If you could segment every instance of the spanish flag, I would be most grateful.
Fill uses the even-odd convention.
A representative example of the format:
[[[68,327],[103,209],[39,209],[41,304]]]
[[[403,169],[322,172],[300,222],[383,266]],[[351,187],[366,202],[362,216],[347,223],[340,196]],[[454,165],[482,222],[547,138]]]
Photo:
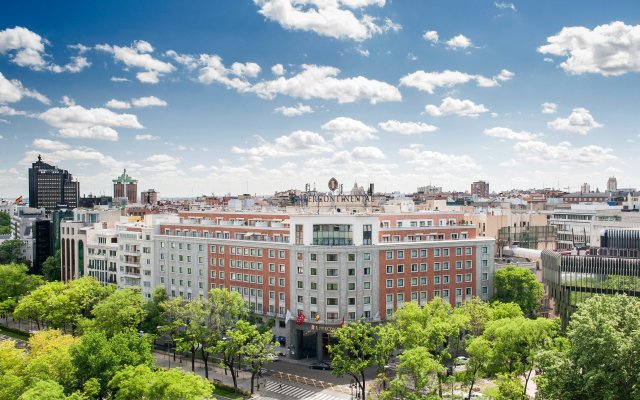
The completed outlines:
[[[18,204],[22,202],[23,198],[23,196],[19,196],[21,197],[16,198],[15,203]]]

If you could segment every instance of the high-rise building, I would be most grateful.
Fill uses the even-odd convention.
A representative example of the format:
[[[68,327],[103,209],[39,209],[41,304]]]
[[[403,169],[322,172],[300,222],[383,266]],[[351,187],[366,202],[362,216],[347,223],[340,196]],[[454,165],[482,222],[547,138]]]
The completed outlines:
[[[124,169],[123,174],[115,179],[113,180],[114,188],[114,199],[121,198],[127,198],[129,204],[137,203],[137,180],[134,179],[126,173],[126,169]]]
[[[617,189],[617,179],[614,177],[610,177],[607,182],[607,190],[610,191],[616,191]]]
[[[482,181],[473,182],[471,185],[471,196],[475,195],[481,198],[488,198],[489,196],[489,183],[481,180]]]
[[[79,187],[79,182],[73,180],[72,176],[69,172],[43,162],[39,154],[37,162],[33,163],[31,168],[29,168],[29,207],[34,208],[44,208],[48,214],[57,209],[64,208],[72,209],[78,207]]]
[[[158,201],[158,192],[157,192],[153,189],[149,189],[149,190],[141,192],[141,203],[144,204],[148,204],[153,205],[157,203]]]
[[[581,193],[590,193],[591,191],[590,185],[586,182],[581,185]]]

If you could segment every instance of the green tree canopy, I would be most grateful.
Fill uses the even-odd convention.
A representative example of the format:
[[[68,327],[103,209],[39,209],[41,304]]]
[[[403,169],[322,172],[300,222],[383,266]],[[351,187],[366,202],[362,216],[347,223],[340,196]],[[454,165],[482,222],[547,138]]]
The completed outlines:
[[[362,321],[355,323],[350,323],[336,330],[336,343],[328,346],[329,353],[332,357],[333,375],[340,377],[344,375],[348,375],[352,377],[358,385],[359,391],[363,397],[366,395],[366,383],[365,370],[374,364],[375,358],[375,331],[371,324]]]
[[[45,280],[50,281],[59,281],[61,278],[61,259],[60,250],[57,250],[55,254],[47,258],[43,264],[42,270]]]
[[[549,351],[540,357],[542,374],[537,380],[541,394],[547,399],[631,399],[640,397],[640,367],[637,356],[640,352],[640,299],[624,295],[598,295],[581,302],[578,309],[572,316],[567,331],[568,342]]]
[[[12,263],[30,265],[29,261],[23,257],[22,249],[24,244],[23,240],[15,239],[6,240],[0,244],[0,264],[10,264]]]
[[[143,301],[140,288],[128,288],[114,291],[110,295],[94,306],[91,312],[94,317],[91,327],[104,332],[110,337],[118,333],[132,330],[137,331],[144,317]]]
[[[527,268],[511,266],[496,271],[494,276],[495,290],[494,300],[506,303],[515,303],[519,305],[526,316],[534,316],[539,303],[542,299],[544,295],[543,285],[537,281],[536,276]]]

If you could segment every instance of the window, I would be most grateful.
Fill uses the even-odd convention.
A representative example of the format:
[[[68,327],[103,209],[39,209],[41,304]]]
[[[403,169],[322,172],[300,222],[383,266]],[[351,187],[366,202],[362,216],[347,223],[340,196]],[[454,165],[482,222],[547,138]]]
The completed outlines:
[[[310,297],[310,304],[312,305],[316,305],[317,303],[317,298],[315,297]]]
[[[404,257],[404,251],[402,250],[397,250],[397,259],[403,259]]]
[[[450,268],[450,264],[447,260],[447,262],[444,262],[443,265],[443,270],[449,270]]]
[[[275,278],[273,277],[269,277],[269,285],[274,286],[275,284]]]
[[[421,265],[420,263],[420,271],[427,271],[427,265],[426,263],[422,263]]]
[[[457,274],[456,277],[456,283],[458,283],[462,282],[462,276],[461,274]]]
[[[466,289],[465,287],[465,292],[466,296],[471,296],[472,294],[472,289],[471,287],[467,287]]]
[[[363,270],[363,274],[365,275],[369,275],[371,274],[371,270],[370,267],[364,267]]]
[[[416,249],[412,249],[411,252],[411,258],[417,258],[418,256],[418,250]]]
[[[285,250],[279,250],[279,257],[280,259],[284,259],[285,257]]]
[[[334,291],[338,290],[338,284],[336,283],[327,283],[326,286],[326,290],[329,291]]]
[[[275,264],[271,263],[269,265],[269,271],[271,272],[275,272]]]
[[[363,245],[371,245],[372,243],[372,225],[370,224],[364,224],[363,227]]]
[[[448,298],[449,296],[449,289],[444,289],[443,292],[443,296],[444,298]]]
[[[348,271],[348,276],[355,276],[356,274],[356,269],[354,268],[349,268]]]
[[[353,291],[356,290],[356,285],[357,284],[349,282],[351,283],[348,283],[348,289],[349,291]]]
[[[280,287],[284,287],[285,285],[285,280],[284,278],[280,278],[279,281],[279,285]]]
[[[388,274],[392,274],[393,272],[393,266],[391,265],[387,265],[386,268],[386,273]]]
[[[333,253],[330,253],[326,254],[326,261],[329,262],[337,262],[338,260],[338,254]]]
[[[337,306],[338,304],[338,299],[336,298],[327,298],[326,301],[326,305],[331,306]]]
[[[481,280],[484,281],[488,281],[488,273],[484,273],[483,271]]]
[[[437,249],[434,249],[434,257],[440,257],[440,252],[441,252],[439,248],[435,248]]]
[[[434,279],[434,284],[440,284],[440,276],[435,276]]]
[[[286,272],[285,267],[285,265],[283,264],[279,264],[279,271],[280,273],[284,273]]]
[[[402,293],[398,293],[397,296],[397,301],[399,302],[403,302],[404,300],[404,294]]]
[[[458,247],[456,249],[456,256],[461,256],[462,254],[462,248]]]
[[[420,298],[426,300],[427,298],[427,292],[425,291],[421,291],[420,294]]]
[[[371,282],[367,281],[365,282],[363,282],[363,289],[367,289],[365,290],[371,289]]]
[[[481,253],[484,254],[488,254],[488,248],[487,246],[483,246],[481,249]]]
[[[269,250],[268,254],[269,258],[275,258],[275,249],[269,249]]]
[[[411,280],[411,286],[417,286],[418,284],[418,278],[416,277],[412,277]]]
[[[315,276],[317,275],[317,268],[310,268],[310,275]]]
[[[298,267],[297,270],[298,274],[301,275],[303,274],[303,267]]]
[[[363,259],[366,261],[370,261],[371,259],[371,253],[370,253],[366,252],[368,253],[363,253]]]
[[[317,282],[311,282],[310,285],[310,289],[313,290],[317,290]]]
[[[462,289],[460,288],[456,288],[456,296],[462,296]]]
[[[340,246],[349,245],[353,245],[353,234],[352,225],[340,224],[323,224],[321,225],[313,225],[313,245]]]
[[[448,248],[444,248],[443,251],[443,257],[448,257],[449,255],[449,250]]]
[[[465,263],[465,268],[467,269],[471,269],[472,267],[472,261],[470,260],[466,260]]]
[[[399,273],[403,273],[404,271],[404,265],[400,264],[398,264],[397,267],[397,272]]]
[[[471,282],[472,280],[472,274],[468,273],[469,274],[465,274],[465,282]]]
[[[440,268],[440,263],[434,263],[434,271],[438,271],[442,268]]]
[[[352,262],[356,261],[356,254],[354,253],[349,253],[347,256],[347,261]]]
[[[326,272],[326,276],[333,277],[339,276],[338,275],[338,269],[327,269]]]
[[[388,303],[392,303],[393,301],[393,294],[387,294],[386,297],[386,302]]]
[[[488,260],[482,260],[482,267],[488,267]]]
[[[456,269],[462,269],[462,261],[456,261]]]
[[[427,283],[427,277],[420,277],[420,284],[422,285],[426,285]]]
[[[388,279],[387,281],[386,279],[386,287],[388,288],[392,288],[393,286],[393,281],[392,279]]]
[[[366,296],[364,297],[363,298],[363,304],[370,304],[371,302],[371,298],[370,296]]]
[[[404,280],[403,278],[399,278],[398,280],[397,278],[397,287],[404,287]]]
[[[443,278],[443,284],[448,284],[450,282],[449,275],[444,275]]]
[[[386,251],[386,259],[389,260],[393,259],[393,252],[391,251]]]
[[[420,249],[420,257],[427,257],[427,249]]]
[[[310,253],[310,260],[313,261],[317,261],[317,253]]]
[[[466,247],[465,250],[465,255],[472,255],[472,247]]]
[[[411,272],[418,272],[418,264],[412,264],[411,267]]]
[[[297,288],[299,289],[303,289],[304,285],[303,286],[303,281],[297,281]]]

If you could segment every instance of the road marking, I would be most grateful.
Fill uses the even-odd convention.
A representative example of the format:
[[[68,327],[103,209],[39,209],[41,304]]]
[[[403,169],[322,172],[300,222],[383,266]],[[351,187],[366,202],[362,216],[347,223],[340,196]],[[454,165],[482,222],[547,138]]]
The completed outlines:
[[[268,381],[265,387],[266,390],[272,392],[292,397],[299,399],[310,400],[341,400],[341,398],[325,393],[315,392],[305,389],[290,385],[284,384],[279,383],[274,381]]]

